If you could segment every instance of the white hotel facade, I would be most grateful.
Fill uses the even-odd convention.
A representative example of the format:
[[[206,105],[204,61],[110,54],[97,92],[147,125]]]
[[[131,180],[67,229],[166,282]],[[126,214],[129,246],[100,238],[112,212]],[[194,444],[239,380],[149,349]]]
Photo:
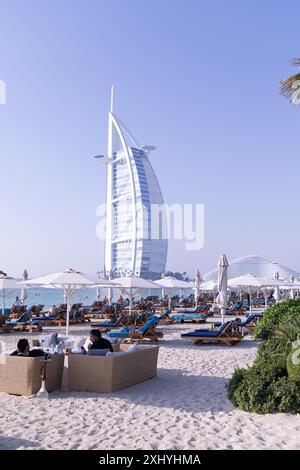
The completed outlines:
[[[162,226],[155,229],[160,234],[160,238],[153,239],[151,235],[154,222],[151,215],[151,204],[164,204],[162,193],[157,179],[149,159],[149,153],[156,147],[148,146],[141,146],[115,114],[113,108],[113,91],[112,89],[111,106],[108,119],[108,153],[106,161],[107,165],[106,236],[105,245],[105,274],[112,278],[132,274],[149,279],[159,279],[166,268],[167,248],[168,241],[162,238]],[[164,222],[161,217],[158,222],[161,226]]]

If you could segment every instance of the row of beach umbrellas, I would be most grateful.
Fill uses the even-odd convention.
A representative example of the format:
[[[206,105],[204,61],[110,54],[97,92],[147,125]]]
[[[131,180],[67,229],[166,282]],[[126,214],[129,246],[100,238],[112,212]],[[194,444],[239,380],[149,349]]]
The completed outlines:
[[[194,283],[179,280],[172,277],[164,277],[154,282],[133,275],[122,277],[112,280],[108,280],[102,279],[81,273],[72,269],[68,269],[62,272],[51,274],[33,279],[28,279],[28,274],[25,269],[23,276],[23,281],[19,282],[15,279],[0,272],[0,294],[2,297],[2,302],[3,314],[5,309],[5,300],[12,291],[22,287],[21,299],[24,301],[27,296],[27,289],[31,287],[39,287],[63,289],[67,307],[66,332],[68,335],[69,325],[69,320],[71,305],[71,300],[74,292],[81,288],[94,287],[98,289],[103,288],[120,288],[129,298],[130,302],[129,306],[130,314],[132,309],[133,297],[138,290],[151,289],[162,289],[163,291],[173,289],[194,289],[196,300],[199,296],[201,291],[213,291],[217,289],[218,293],[216,300],[216,304],[221,308],[222,322],[227,308],[228,298],[228,289],[234,288],[238,288],[243,290],[247,289],[250,296],[250,314],[251,312],[251,297],[253,289],[261,289],[273,287],[279,291],[279,289],[300,290],[300,286],[295,285],[291,282],[285,284],[277,275],[277,279],[257,277],[250,274],[227,280],[228,262],[226,256],[222,255],[219,260],[218,267],[218,278],[217,282],[211,280],[203,284],[199,270],[197,271]]]

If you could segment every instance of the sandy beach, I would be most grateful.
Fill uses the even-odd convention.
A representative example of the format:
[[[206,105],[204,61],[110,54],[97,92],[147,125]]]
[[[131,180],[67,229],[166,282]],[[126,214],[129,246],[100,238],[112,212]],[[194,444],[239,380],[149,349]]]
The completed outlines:
[[[273,415],[258,415],[236,410],[226,397],[226,382],[236,367],[250,365],[256,356],[257,343],[249,337],[235,347],[215,346],[192,346],[190,342],[179,337],[182,332],[194,329],[195,325],[180,324],[161,327],[165,336],[160,342],[160,347],[157,378],[137,385],[123,391],[110,394],[51,392],[49,400],[0,394],[0,449],[148,449],[299,449],[300,416],[279,414]],[[13,348],[20,335],[2,335],[1,339]],[[82,336],[88,334],[89,327],[72,327],[71,333]]]

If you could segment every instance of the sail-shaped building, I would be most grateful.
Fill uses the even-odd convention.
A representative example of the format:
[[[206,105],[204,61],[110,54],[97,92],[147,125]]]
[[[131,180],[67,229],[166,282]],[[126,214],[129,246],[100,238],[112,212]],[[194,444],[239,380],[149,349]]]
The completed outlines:
[[[152,146],[141,146],[114,112],[113,97],[113,90],[112,88],[111,107],[108,118],[108,153],[106,161],[107,165],[107,198],[106,221],[105,260],[105,274],[112,278],[120,276],[133,274],[148,279],[158,279],[165,270],[167,254],[167,239],[163,235],[164,231],[161,226],[152,231],[154,223],[161,224],[165,223],[163,206],[164,202],[159,184],[149,159],[149,153],[156,148]],[[160,218],[154,222],[151,208],[153,204],[161,206]],[[160,236],[153,238],[153,232]]]

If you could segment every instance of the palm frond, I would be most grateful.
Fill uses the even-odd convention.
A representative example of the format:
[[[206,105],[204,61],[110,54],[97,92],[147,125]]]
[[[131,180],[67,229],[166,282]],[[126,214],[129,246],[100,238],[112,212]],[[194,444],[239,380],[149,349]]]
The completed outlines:
[[[278,339],[287,343],[291,343],[295,341],[299,336],[300,338],[300,316],[296,316],[288,319],[284,322],[278,326],[275,332],[275,337]]]
[[[279,90],[281,94],[285,97],[289,99],[290,102],[295,103],[294,99],[296,94],[299,94],[300,84],[300,73],[296,74],[288,77],[280,82],[279,86]]]
[[[300,66],[300,58],[296,58],[292,59],[289,61],[292,66],[298,66],[296,67]]]

